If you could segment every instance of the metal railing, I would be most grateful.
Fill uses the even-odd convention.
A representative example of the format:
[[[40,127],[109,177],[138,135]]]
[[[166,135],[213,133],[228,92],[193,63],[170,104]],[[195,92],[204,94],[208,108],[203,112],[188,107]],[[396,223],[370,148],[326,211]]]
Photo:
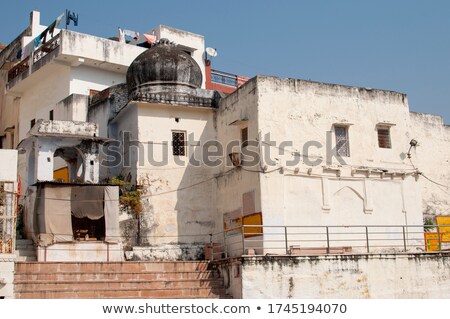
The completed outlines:
[[[55,35],[51,40],[41,45],[38,49],[34,51],[33,56],[33,63],[36,63],[48,54],[53,51],[60,46],[61,42],[60,32],[59,34]]]
[[[15,213],[16,201],[16,195],[8,190],[13,189],[13,183],[6,183],[0,182],[0,254],[3,253],[9,254],[14,252],[15,248],[15,223],[16,217]]]
[[[279,226],[245,225],[217,234],[211,234],[209,247],[212,251],[212,259],[218,259],[246,255],[308,255],[363,254],[397,253],[441,251],[450,249],[450,233],[447,234],[440,230],[450,226],[434,226],[414,225],[377,225],[327,226]],[[437,234],[434,238],[428,239],[426,234]],[[430,233],[431,229],[436,232]]]
[[[30,60],[29,56],[23,60],[12,68],[8,73],[8,82],[12,81],[13,80],[20,75],[25,72],[28,72],[30,64]]]
[[[229,86],[234,87],[238,87],[238,80],[237,75],[235,75],[215,70],[211,70],[211,82],[215,83]]]
[[[61,42],[61,38],[60,33],[51,38],[48,42],[43,44],[30,55],[26,57],[20,62],[11,69],[8,73],[8,82],[10,82],[17,78],[18,76],[29,72],[31,66],[39,61],[48,54],[53,51],[60,46]]]

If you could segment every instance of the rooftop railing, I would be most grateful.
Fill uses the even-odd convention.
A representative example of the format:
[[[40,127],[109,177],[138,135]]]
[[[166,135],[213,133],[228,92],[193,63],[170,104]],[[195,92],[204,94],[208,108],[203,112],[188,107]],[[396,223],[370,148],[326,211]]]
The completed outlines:
[[[211,234],[210,248],[212,252],[212,258],[217,259],[247,255],[326,255],[349,254],[412,253],[450,251],[450,232],[445,232],[450,226],[399,225],[367,225],[345,226],[279,226],[245,225],[217,234]]]
[[[27,75],[30,71],[30,67],[40,61],[44,57],[48,54],[53,51],[61,45],[61,38],[60,33],[52,38],[47,42],[43,44],[33,52],[32,51],[31,55],[26,57],[12,68],[8,73],[8,82],[12,82],[17,78],[22,75]]]

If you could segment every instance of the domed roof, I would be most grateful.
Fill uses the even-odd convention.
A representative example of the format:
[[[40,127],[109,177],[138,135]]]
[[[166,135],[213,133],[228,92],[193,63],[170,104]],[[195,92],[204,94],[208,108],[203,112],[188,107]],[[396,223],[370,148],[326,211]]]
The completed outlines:
[[[200,67],[190,55],[175,46],[166,39],[161,39],[158,44],[152,47],[141,54],[132,62],[128,69],[126,78],[127,78],[128,91],[131,93],[149,86],[156,85],[180,85],[195,88],[200,88],[202,81],[202,75]]]

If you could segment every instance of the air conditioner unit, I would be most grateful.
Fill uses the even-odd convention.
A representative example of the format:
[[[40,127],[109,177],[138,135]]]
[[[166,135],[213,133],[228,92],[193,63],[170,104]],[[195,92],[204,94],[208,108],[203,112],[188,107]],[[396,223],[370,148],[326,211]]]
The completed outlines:
[[[233,165],[234,166],[238,167],[241,166],[242,163],[241,154],[240,152],[233,152],[229,154],[229,156]]]

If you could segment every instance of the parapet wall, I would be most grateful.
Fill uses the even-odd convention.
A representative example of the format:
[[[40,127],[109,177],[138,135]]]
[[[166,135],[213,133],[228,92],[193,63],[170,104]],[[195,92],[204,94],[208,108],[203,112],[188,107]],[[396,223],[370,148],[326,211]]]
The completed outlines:
[[[241,261],[242,265],[241,278],[235,278],[242,282],[242,298],[331,298],[450,298],[450,253],[423,253],[421,254],[390,254],[368,255],[296,256],[269,256],[243,257]]]

